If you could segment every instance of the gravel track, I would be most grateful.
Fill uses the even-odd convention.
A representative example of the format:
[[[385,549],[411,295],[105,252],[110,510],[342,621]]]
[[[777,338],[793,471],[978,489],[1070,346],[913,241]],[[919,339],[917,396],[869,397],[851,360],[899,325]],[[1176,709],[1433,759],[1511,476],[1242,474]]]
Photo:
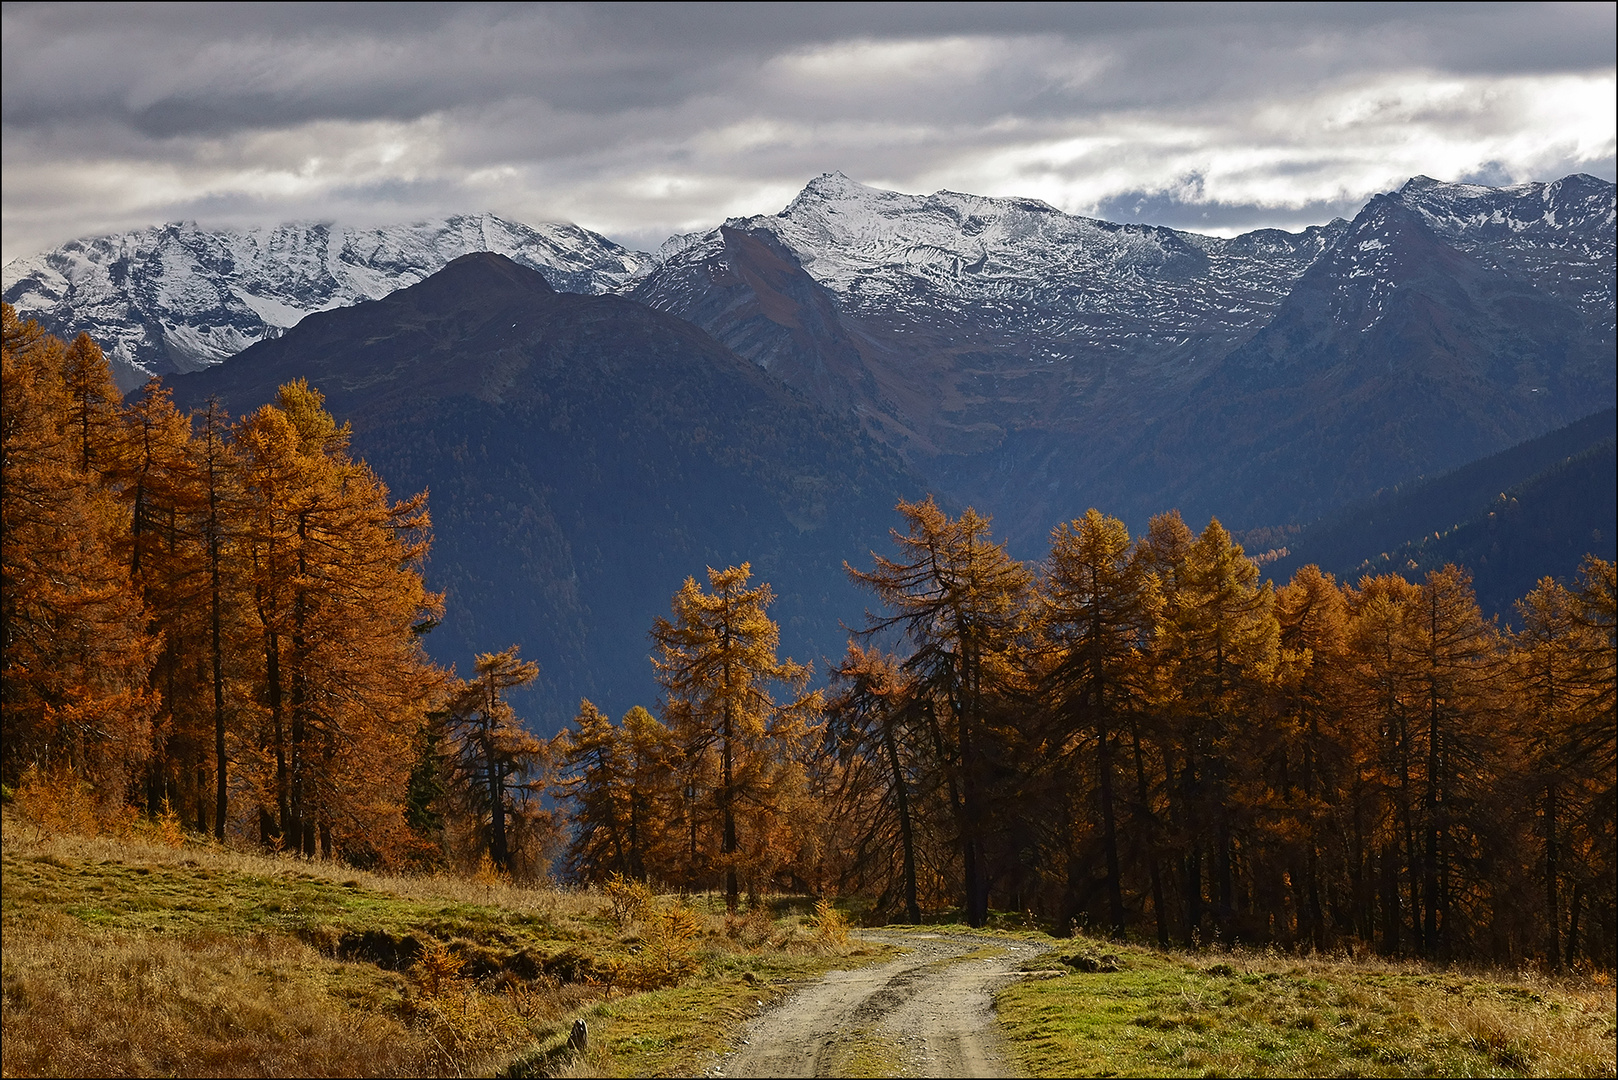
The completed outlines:
[[[901,946],[908,951],[896,960],[859,969],[834,972],[796,993],[747,1025],[739,1045],[716,1064],[709,1076],[824,1077],[847,1075],[851,1067],[867,1076],[878,1070],[900,1075],[963,1077],[1016,1075],[1003,1054],[993,1015],[994,994],[1024,962],[1046,949],[1030,942],[966,934],[890,933],[867,931],[856,934],[863,940]]]

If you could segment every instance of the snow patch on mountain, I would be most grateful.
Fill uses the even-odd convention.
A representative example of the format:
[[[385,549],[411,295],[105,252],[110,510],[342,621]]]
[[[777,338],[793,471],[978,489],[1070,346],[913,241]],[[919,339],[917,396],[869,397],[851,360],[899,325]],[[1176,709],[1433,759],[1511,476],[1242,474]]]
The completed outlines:
[[[1591,316],[1611,323],[1615,317],[1615,250],[1618,246],[1618,185],[1586,174],[1574,174],[1556,181],[1526,183],[1500,188],[1441,182],[1425,176],[1413,177],[1396,195],[1403,204],[1421,215],[1428,227],[1447,242],[1487,263],[1524,273],[1538,285]]]
[[[892,324],[908,318],[960,317],[981,326],[997,326],[1021,340],[1042,339],[1063,356],[1077,348],[1132,349],[1144,338],[1174,349],[1206,334],[1224,340],[1250,333],[1263,323],[1296,278],[1340,237],[1348,223],[1339,221],[1295,234],[1266,229],[1227,240],[1155,226],[1121,225],[1066,213],[1036,199],[986,197],[947,191],[921,196],[870,188],[835,172],[814,179],[780,214],[729,220],[728,228],[770,231],[796,254],[803,268],[855,314],[875,315]],[[708,262],[723,250],[724,241],[719,230],[666,245],[642,292],[654,305],[677,311],[682,267]]]
[[[541,273],[557,290],[596,294],[618,291],[634,281],[653,263],[650,256],[624,248],[595,233],[565,222],[527,226],[484,213],[372,229],[306,222],[240,231],[203,229],[189,222],[76,241],[57,250],[6,264],[3,273],[4,300],[55,333],[90,332],[108,352],[117,378],[127,389],[154,374],[201,369],[218,362],[267,337],[275,337],[310,313],[378,298],[424,279],[464,253],[496,251]]]

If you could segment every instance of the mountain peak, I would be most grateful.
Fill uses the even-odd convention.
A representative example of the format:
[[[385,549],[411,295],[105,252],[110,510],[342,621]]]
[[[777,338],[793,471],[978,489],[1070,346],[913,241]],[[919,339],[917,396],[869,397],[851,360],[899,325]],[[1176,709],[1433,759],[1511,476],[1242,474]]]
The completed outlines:
[[[511,294],[550,296],[557,292],[539,272],[518,263],[506,256],[492,252],[480,251],[460,256],[452,260],[436,273],[397,294],[417,298],[437,307],[448,300],[459,304],[465,298]]]
[[[858,183],[840,171],[832,171],[813,178],[781,213],[780,217],[789,217],[797,213],[818,213],[829,205],[846,204],[868,204],[914,197]]]
[[[877,190],[861,184],[855,181],[840,170],[834,170],[822,174],[809,181],[805,186],[801,194],[811,193],[822,196],[871,191]]]

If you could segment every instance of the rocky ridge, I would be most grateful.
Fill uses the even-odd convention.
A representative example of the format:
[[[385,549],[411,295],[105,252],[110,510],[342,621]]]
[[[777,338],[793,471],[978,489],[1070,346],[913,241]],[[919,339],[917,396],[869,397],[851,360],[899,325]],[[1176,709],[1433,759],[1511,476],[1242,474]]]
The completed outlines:
[[[8,263],[4,269],[4,299],[55,333],[90,332],[107,350],[118,380],[127,390],[151,375],[201,370],[266,339],[274,339],[308,314],[379,298],[430,276],[461,255],[490,250],[541,273],[555,289],[597,295],[620,289],[642,272],[649,258],[567,222],[525,226],[485,212],[369,229],[306,221],[240,231],[202,229],[191,221],[75,241],[48,253]]]

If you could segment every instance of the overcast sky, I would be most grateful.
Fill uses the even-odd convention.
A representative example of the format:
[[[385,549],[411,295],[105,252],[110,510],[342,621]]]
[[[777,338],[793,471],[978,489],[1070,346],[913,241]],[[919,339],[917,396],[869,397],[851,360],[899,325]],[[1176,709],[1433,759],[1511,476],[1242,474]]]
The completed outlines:
[[[813,176],[836,169],[868,184],[921,194],[939,189],[1041,198],[1071,212],[1220,232],[1327,221],[1415,174],[1498,183],[1615,172],[1615,5],[1039,5],[997,4],[809,5],[69,5],[6,3],[3,13],[3,259],[31,254],[76,237],[191,217],[209,226],[315,218],[375,224],[485,208],[521,221],[571,220],[641,248],[733,215],[777,212]]]

